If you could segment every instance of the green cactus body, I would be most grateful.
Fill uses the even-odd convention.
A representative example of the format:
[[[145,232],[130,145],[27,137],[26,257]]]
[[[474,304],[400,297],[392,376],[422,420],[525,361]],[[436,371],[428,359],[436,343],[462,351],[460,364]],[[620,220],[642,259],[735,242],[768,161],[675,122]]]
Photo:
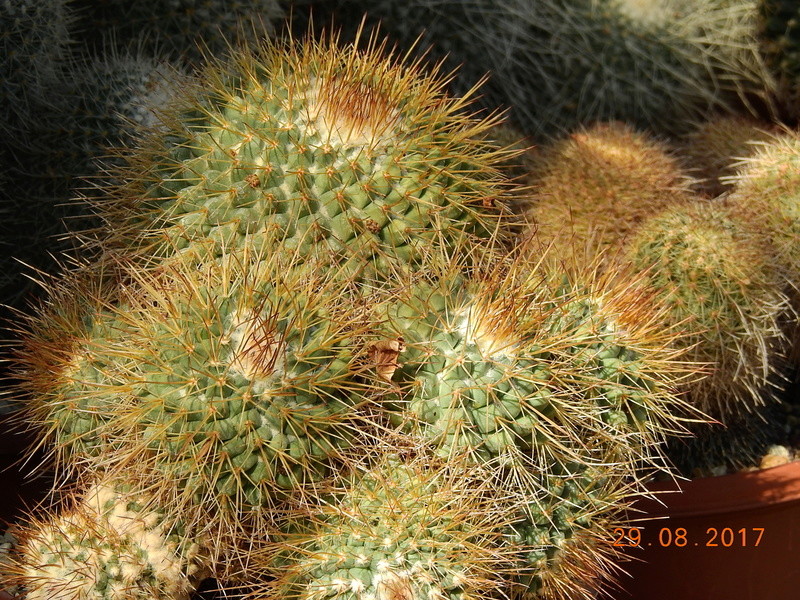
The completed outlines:
[[[146,496],[131,493],[123,487],[103,483],[94,486],[70,509],[61,514],[33,520],[20,528],[18,545],[6,576],[23,589],[27,600],[187,600],[208,570],[201,546],[197,540],[190,539],[181,524],[166,518],[165,512]]]
[[[423,458],[409,461],[389,453],[380,457],[379,464],[367,472],[351,475],[324,506],[315,508],[311,516],[296,517],[291,520],[277,560],[266,563],[266,570],[278,574],[277,579],[260,598],[329,599],[423,600],[431,598],[454,599],[491,597],[491,592],[501,589],[503,572],[513,564],[500,548],[505,500],[491,496],[484,483],[467,469],[438,467]]]
[[[513,270],[506,275],[466,281],[450,274],[433,284],[423,283],[393,305],[387,323],[407,347],[398,356],[392,379],[401,390],[396,421],[407,420],[445,456],[469,452],[477,462],[509,465],[522,471],[534,470],[552,462],[567,463],[581,447],[582,460],[592,462],[590,447],[598,451],[613,437],[620,461],[630,464],[632,457],[648,453],[661,428],[676,428],[665,413],[681,404],[673,394],[671,379],[681,369],[664,333],[653,332],[643,300],[632,287],[594,280],[547,283]]]
[[[48,335],[57,338],[62,330],[47,328],[31,341],[26,361],[35,394],[32,410],[62,457],[91,458],[125,466],[130,459],[147,462],[162,476],[179,483],[187,496],[217,501],[222,516],[271,503],[280,489],[293,489],[326,476],[331,463],[364,425],[355,408],[362,400],[353,374],[358,370],[366,310],[354,293],[342,288],[341,277],[334,286],[310,265],[298,266],[283,255],[267,256],[243,252],[209,263],[175,263],[156,274],[133,273],[134,282],[107,315],[97,314],[93,324],[70,352],[61,352],[55,340],[50,351],[40,342]],[[60,373],[55,385],[47,379],[54,371]]]
[[[693,404],[717,418],[722,415],[747,412],[765,401],[763,397],[771,388],[770,380],[785,350],[785,340],[780,328],[782,318],[788,307],[788,300],[782,291],[783,281],[772,248],[761,234],[736,218],[724,203],[698,201],[689,205],[667,210],[645,222],[629,244],[629,257],[635,270],[645,273],[647,285],[670,307],[666,322],[674,324],[683,323],[682,327],[686,332],[685,344],[692,347],[691,356],[695,360],[709,364],[711,373],[690,387]]]
[[[257,565],[276,579],[255,597],[264,600],[272,598],[409,600],[435,598],[458,599],[486,599],[503,595],[533,599],[554,600],[597,592],[606,576],[606,564],[616,553],[607,542],[608,527],[623,525],[622,511],[632,491],[621,471],[608,466],[597,468],[555,465],[534,475],[540,486],[534,493],[519,493],[511,486],[498,495],[496,473],[464,462],[462,457],[450,456],[445,462],[420,454],[397,455],[389,451],[366,471],[353,471],[323,504],[290,517],[284,533],[270,542],[268,551],[255,553]]]
[[[175,135],[163,137],[140,162],[156,173],[152,179],[131,182],[121,195],[130,198],[110,210],[110,221],[122,215],[125,235],[116,239],[128,250],[137,245],[148,255],[167,256],[179,251],[219,254],[223,248],[239,247],[245,234],[256,244],[259,235],[277,239],[285,251],[326,258],[331,263],[349,262],[351,268],[386,272],[416,262],[430,244],[447,244],[466,235],[493,236],[501,212],[502,180],[492,164],[502,159],[485,143],[474,138],[492,123],[472,121],[458,114],[464,102],[444,98],[439,91],[442,83],[421,74],[415,65],[403,68],[380,56],[380,47],[362,53],[336,48],[334,41],[284,49],[268,46],[258,55],[241,55],[227,70],[213,69],[192,107],[177,116]],[[136,243],[129,238],[131,226],[145,231]]]
[[[547,258],[574,264],[596,261],[599,254],[606,252],[613,257],[624,241],[646,217],[667,207],[688,200],[691,181],[665,146],[646,134],[619,122],[597,124],[544,147],[532,173],[534,191],[526,217],[530,223],[526,241],[538,252],[540,247],[548,248]]]

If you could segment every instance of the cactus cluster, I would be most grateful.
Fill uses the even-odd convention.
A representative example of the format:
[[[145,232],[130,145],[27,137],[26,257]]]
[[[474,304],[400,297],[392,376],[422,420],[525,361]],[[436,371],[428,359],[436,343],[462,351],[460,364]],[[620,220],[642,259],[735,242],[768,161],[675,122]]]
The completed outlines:
[[[650,476],[670,470],[668,451],[690,472],[700,457],[740,464],[756,459],[745,435],[711,439],[706,419],[722,420],[734,431],[752,431],[750,418],[763,420],[752,443],[776,443],[777,395],[795,337],[797,266],[795,133],[737,123],[708,147],[699,127],[675,146],[650,134],[688,129],[711,108],[728,109],[759,97],[768,106],[771,83],[755,50],[755,7],[748,2],[663,0],[648,10],[624,0],[460,3],[448,10],[429,0],[401,6],[376,1],[372,14],[404,47],[424,21],[435,60],[448,42],[454,61],[469,59],[461,80],[408,51],[398,55],[377,33],[297,39],[213,41],[204,30],[218,10],[241,17],[257,4],[270,19],[275,4],[177,0],[122,6],[108,0],[83,11],[128,48],[126,27],[153,20],[152,39],[174,59],[195,63],[194,39],[201,37],[211,60],[191,73],[147,53],[121,53],[97,41],[80,57],[59,63],[46,83],[60,109],[19,120],[19,143],[6,151],[40,171],[38,197],[43,211],[76,192],[95,219],[67,237],[85,255],[48,286],[45,301],[15,324],[12,403],[57,476],[50,500],[21,524],[0,581],[31,600],[187,600],[208,576],[247,600],[592,599],[613,581],[621,557],[610,536]],[[517,142],[575,127],[570,134],[530,153]],[[494,104],[509,101],[517,133],[509,140]],[[705,188],[684,169],[687,159],[720,187]],[[476,101],[474,84],[490,69],[497,73]],[[688,450],[674,450],[689,428],[698,435]],[[12,192],[23,179],[19,166],[7,173]],[[337,6],[358,13],[365,3],[348,0]],[[457,33],[445,42],[439,26]]]

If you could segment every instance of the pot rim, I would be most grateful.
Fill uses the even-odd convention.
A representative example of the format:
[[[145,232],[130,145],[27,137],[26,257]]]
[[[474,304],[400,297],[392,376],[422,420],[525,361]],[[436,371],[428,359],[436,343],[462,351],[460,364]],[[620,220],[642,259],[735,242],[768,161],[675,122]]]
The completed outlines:
[[[800,460],[785,464],[765,469],[704,478],[650,483],[645,487],[654,496],[637,498],[631,516],[634,520],[640,510],[645,518],[664,517],[685,517],[753,510],[767,506],[800,502]]]

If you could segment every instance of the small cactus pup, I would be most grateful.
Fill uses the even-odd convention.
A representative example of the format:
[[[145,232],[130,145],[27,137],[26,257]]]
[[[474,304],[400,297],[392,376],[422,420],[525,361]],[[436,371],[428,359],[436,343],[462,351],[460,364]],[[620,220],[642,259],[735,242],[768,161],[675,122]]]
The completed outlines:
[[[238,43],[251,43],[266,35],[274,35],[277,21],[285,15],[278,0],[142,0],[134,3],[121,0],[94,0],[85,4],[81,11],[76,36],[98,54],[108,52],[108,48],[129,50],[135,47],[149,51],[167,54],[174,60],[197,65],[207,56],[217,56]]]
[[[679,324],[687,332],[684,340],[694,360],[711,366],[711,373],[690,386],[691,403],[715,418],[752,412],[764,403],[774,389],[774,377],[786,349],[781,324],[789,305],[782,273],[777,265],[773,247],[760,231],[739,220],[729,206],[719,201],[699,200],[691,204],[668,209],[648,220],[631,240],[627,250],[633,269],[645,274],[645,283],[669,308],[666,322],[674,326]]]
[[[260,574],[262,583],[254,585],[253,600],[287,599],[296,600],[405,600],[491,598],[502,592],[515,566],[513,549],[503,549],[503,532],[516,500],[514,493],[491,488],[483,471],[456,461],[447,462],[422,455],[415,456],[406,449],[379,445],[370,465],[364,460],[338,479],[328,494],[318,504],[306,506],[289,515],[283,534],[277,534],[253,554],[251,573]]]
[[[44,318],[21,356],[21,371],[33,391],[30,410],[47,440],[55,446],[55,456],[67,462],[59,467],[70,471],[75,462],[124,471],[129,463],[147,463],[158,476],[178,483],[186,505],[199,501],[213,507],[222,524],[237,527],[245,520],[240,513],[272,505],[281,493],[311,486],[328,475],[343,450],[367,434],[369,423],[357,408],[368,400],[358,391],[373,388],[367,375],[359,376],[369,362],[368,310],[353,290],[344,285],[344,279],[312,263],[297,264],[286,254],[243,250],[214,260],[183,260],[155,270],[131,269],[128,283],[113,306],[93,315],[86,330],[75,336],[75,343],[58,346],[52,339],[64,329],[59,324],[53,332]]]
[[[649,135],[621,122],[606,122],[595,124],[542,147],[532,170],[532,190],[525,218],[529,223],[524,239],[533,257],[547,247],[546,257],[570,264],[594,262],[597,255],[607,251],[612,256],[641,222],[652,214],[674,204],[687,201],[690,196],[690,179],[666,146]]]
[[[698,180],[694,188],[709,197],[716,197],[732,189],[731,177],[735,175],[738,163],[757,153],[763,142],[767,142],[773,138],[772,126],[745,115],[718,115],[699,123],[683,137],[680,144],[680,154],[687,167]]]
[[[167,257],[184,248],[204,246],[211,256],[241,245],[246,235],[255,244],[261,235],[277,240],[283,251],[324,258],[333,264],[349,263],[351,270],[385,274],[415,264],[431,245],[451,245],[465,236],[495,237],[505,210],[506,181],[497,169],[505,154],[479,137],[497,120],[480,120],[464,115],[465,100],[447,98],[442,94],[443,78],[423,74],[419,64],[404,65],[373,41],[365,51],[337,45],[335,37],[319,41],[272,43],[238,54],[231,62],[210,66],[196,94],[189,94],[172,114],[173,130],[159,135],[120,178],[129,182],[114,193],[117,201],[99,206],[116,233],[107,243],[147,257]]]
[[[132,491],[130,484],[101,479],[82,492],[73,494],[60,511],[46,511],[19,524],[16,529],[17,543],[10,553],[7,569],[0,577],[0,582],[21,589],[26,600],[188,600],[200,581],[208,576],[211,563],[205,540],[182,522],[168,515],[157,492]]]
[[[661,463],[656,443],[667,433],[679,432],[681,425],[671,414],[687,410],[675,393],[678,379],[690,376],[692,368],[683,362],[674,346],[670,328],[656,327],[658,313],[650,307],[650,297],[626,281],[615,282],[587,270],[572,279],[546,275],[540,270],[529,270],[524,260],[513,260],[508,264],[486,262],[468,278],[459,276],[454,267],[426,266],[425,275],[405,284],[395,296],[384,303],[386,341],[402,341],[392,368],[382,374],[398,387],[395,395],[385,394],[386,407],[394,411],[394,421],[428,440],[440,455],[465,454],[477,463],[500,466],[516,481],[555,463],[608,461],[610,455],[604,448],[614,446],[617,460],[632,471],[634,462]]]

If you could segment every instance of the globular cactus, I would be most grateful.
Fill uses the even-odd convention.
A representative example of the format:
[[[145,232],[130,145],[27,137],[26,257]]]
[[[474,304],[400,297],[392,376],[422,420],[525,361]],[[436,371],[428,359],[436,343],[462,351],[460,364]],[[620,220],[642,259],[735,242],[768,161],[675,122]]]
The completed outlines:
[[[424,443],[406,441],[406,446],[385,442],[374,447],[370,460],[360,460],[316,505],[305,505],[289,513],[281,533],[274,535],[251,554],[251,577],[260,576],[248,598],[335,599],[415,600],[428,598],[477,599],[502,596],[554,600],[590,598],[611,581],[615,552],[607,537],[614,527],[626,524],[623,511],[635,486],[631,486],[622,472],[612,466],[556,465],[529,475],[537,480],[540,488],[523,493],[516,486],[504,486],[494,469],[477,465],[459,454],[440,460],[427,453]]]
[[[129,183],[115,193],[118,201],[100,209],[116,233],[107,244],[128,253],[139,251],[146,257],[167,256],[186,249],[218,255],[223,249],[241,245],[244,236],[270,236],[286,251],[326,258],[332,263],[350,263],[351,269],[386,274],[417,262],[431,245],[449,245],[467,235],[492,238],[505,211],[503,178],[495,169],[505,154],[477,137],[495,122],[463,116],[464,100],[443,97],[441,79],[423,75],[418,65],[401,66],[395,59],[382,57],[377,43],[363,52],[337,47],[333,39],[302,45],[292,41],[285,47],[272,44],[239,56],[227,66],[211,67],[197,93],[173,114],[174,127],[166,135],[160,134],[129,170],[118,175]]]
[[[210,555],[204,546],[208,541],[194,535],[180,520],[169,516],[157,494],[131,491],[130,486],[119,482],[100,481],[70,499],[60,513],[30,518],[16,527],[17,546],[11,551],[5,573],[0,574],[0,581],[17,586],[28,600],[188,600],[198,583],[209,574]]]
[[[656,329],[658,310],[650,306],[650,298],[630,283],[597,275],[588,270],[571,277],[549,277],[536,270],[528,272],[522,260],[503,265],[488,261],[469,278],[460,277],[454,267],[427,266],[423,278],[405,287],[386,307],[386,342],[398,345],[384,376],[398,386],[395,421],[427,439],[442,456],[467,453],[475,462],[502,465],[515,475],[574,460],[578,448],[581,462],[608,461],[610,455],[605,451],[612,439],[618,462],[630,466],[640,459],[647,460],[665,431],[676,432],[681,427],[669,414],[686,408],[673,393],[676,381],[692,372],[673,349],[670,327]]]
[[[680,146],[680,156],[692,175],[698,179],[694,188],[710,197],[716,197],[732,189],[733,185],[730,180],[736,173],[738,163],[756,153],[763,142],[768,142],[773,136],[770,125],[745,115],[719,115],[699,123],[683,137]]]
[[[754,154],[739,163],[737,174],[729,179],[734,186],[729,200],[742,219],[758,224],[778,247],[780,264],[795,285],[800,281],[800,246],[797,241],[800,234],[800,176],[800,136],[790,130],[782,130],[758,145]]]
[[[541,148],[531,172],[533,190],[526,211],[526,219],[529,223],[525,239],[535,262],[543,248],[547,250],[546,257],[574,265],[595,262],[597,256],[607,252],[612,257],[642,221],[652,214],[674,204],[688,201],[691,196],[691,181],[667,146],[645,133],[619,122],[598,123]]]
[[[136,47],[143,50],[169,55],[173,60],[197,63],[205,56],[215,56],[225,52],[234,44],[246,42],[253,43],[262,37],[275,35],[276,23],[285,14],[278,0],[148,0],[132,3],[121,0],[93,0],[82,7],[76,35],[88,46],[98,52],[107,51],[107,47],[130,50]]]
[[[290,516],[283,535],[277,535],[255,556],[253,572],[264,572],[267,576],[252,598],[331,599],[412,600],[430,598],[489,598],[504,587],[503,577],[513,566],[513,554],[501,549],[504,520],[508,518],[508,506],[514,499],[493,494],[479,470],[444,465],[423,457],[408,458],[382,447],[375,466],[363,466],[338,480],[338,484],[322,502]]]
[[[790,304],[784,292],[785,280],[777,264],[773,247],[759,229],[741,221],[726,203],[702,200],[665,210],[645,222],[627,246],[627,255],[635,271],[645,273],[646,283],[669,307],[668,322],[681,325],[686,332],[685,343],[690,346],[692,359],[709,364],[712,372],[689,388],[692,402],[699,408],[717,418],[751,412],[765,403],[773,390],[774,378],[786,349],[785,337],[780,327]]]
[[[356,409],[368,401],[370,352],[368,307],[339,277],[334,284],[316,264],[293,265],[292,256],[244,251],[213,261],[176,263],[152,273],[133,270],[132,281],[113,303],[87,302],[89,309],[70,309],[60,323],[46,315],[34,325],[18,360],[28,392],[24,412],[55,449],[57,466],[69,470],[76,460],[124,470],[130,460],[149,465],[158,477],[178,483],[187,502],[196,500],[215,507],[223,524],[236,524],[244,511],[274,505],[282,491],[302,489],[324,478],[343,450],[368,431],[368,422]]]
[[[402,3],[373,0],[343,0],[336,12],[346,11],[343,20],[357,21],[358,12],[365,13],[403,47],[429,51],[432,60],[444,60],[446,65],[462,69],[453,86],[457,94],[468,89],[489,73],[484,100],[489,107],[510,106],[510,118],[526,135],[552,136],[593,121],[616,119],[661,133],[674,133],[684,129],[689,118],[698,118],[714,107],[728,109],[754,95],[768,102],[773,83],[761,57],[756,36],[756,9],[753,0],[693,2],[682,0],[662,0],[645,4],[632,0],[549,0],[543,1],[511,0],[444,4],[437,0],[418,0]]]

